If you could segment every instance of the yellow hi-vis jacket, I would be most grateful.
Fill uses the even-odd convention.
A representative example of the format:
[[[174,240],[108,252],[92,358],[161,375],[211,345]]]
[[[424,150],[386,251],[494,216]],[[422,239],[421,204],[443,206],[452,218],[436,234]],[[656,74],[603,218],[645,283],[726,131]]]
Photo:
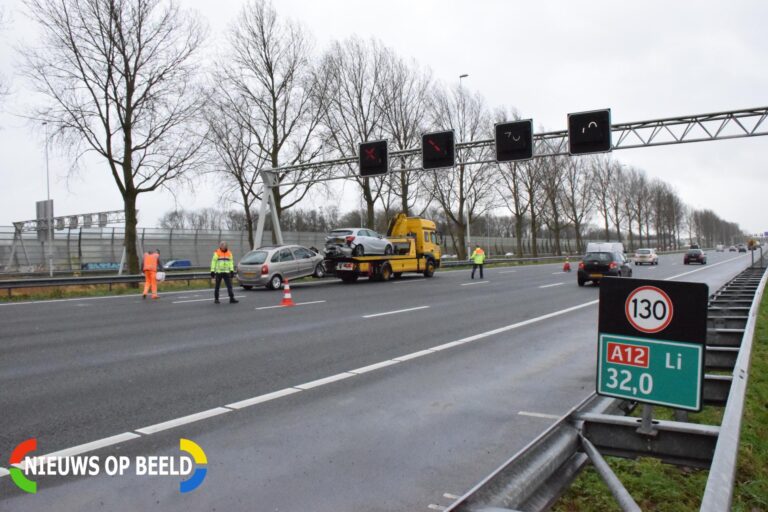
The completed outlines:
[[[483,264],[485,259],[485,255],[484,250],[480,248],[476,248],[473,253],[472,252],[471,258],[474,264],[482,265]]]
[[[231,251],[227,250],[226,252],[217,249],[213,255],[211,263],[211,272],[223,274],[234,272],[234,260]]]

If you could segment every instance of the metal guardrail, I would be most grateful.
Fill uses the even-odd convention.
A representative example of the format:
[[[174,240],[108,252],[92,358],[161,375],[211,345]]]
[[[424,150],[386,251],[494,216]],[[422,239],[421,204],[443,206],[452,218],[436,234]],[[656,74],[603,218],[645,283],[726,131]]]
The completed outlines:
[[[13,289],[73,286],[104,285],[110,285],[126,283],[139,283],[144,281],[144,275],[125,275],[121,276],[110,275],[106,276],[84,276],[43,278],[4,280],[0,281],[0,290],[7,290],[10,297]],[[166,281],[187,281],[210,278],[210,272],[166,272]]]
[[[637,428],[643,419],[605,413],[612,410],[628,412],[633,409],[634,403],[619,399],[600,397],[593,393],[559,419],[535,439],[445,510],[449,512],[477,512],[542,511],[551,508],[587,463],[591,460],[623,510],[639,510],[636,504],[610,470],[594,444],[602,444],[602,453],[627,457],[654,456],[673,463],[711,468],[701,505],[701,511],[711,512],[730,510],[737,463],[741,424],[749,372],[749,364],[758,310],[768,279],[762,268],[749,267],[713,295],[710,302],[711,324],[708,332],[706,366],[715,369],[725,369],[723,360],[714,358],[721,351],[738,351],[733,368],[732,378],[720,375],[705,375],[704,402],[721,405],[722,384],[728,387],[722,424],[718,427],[675,421],[653,421],[659,435],[653,438],[637,435]],[[746,302],[750,303],[748,318],[739,344],[733,335],[742,332],[739,328],[725,327],[720,322],[734,321],[734,312],[747,309]],[[763,273],[756,286],[757,272]]]

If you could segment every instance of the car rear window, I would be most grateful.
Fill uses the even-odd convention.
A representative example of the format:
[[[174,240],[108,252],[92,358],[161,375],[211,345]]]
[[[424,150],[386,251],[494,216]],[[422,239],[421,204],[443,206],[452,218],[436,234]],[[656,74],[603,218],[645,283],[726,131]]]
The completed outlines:
[[[267,257],[268,253],[264,251],[253,251],[255,252],[248,253],[241,261],[242,264],[261,264],[265,262]]]
[[[651,254],[651,251],[647,249],[639,249],[636,254],[645,255]]]
[[[353,234],[352,230],[347,230],[342,229],[338,230],[334,230],[329,233],[329,236],[344,236]]]
[[[697,249],[693,250],[689,250],[688,253],[690,255],[698,255],[702,254],[702,251]]]
[[[599,252],[592,253],[587,253],[583,260],[590,261],[609,262],[613,260],[613,256],[611,253]]]

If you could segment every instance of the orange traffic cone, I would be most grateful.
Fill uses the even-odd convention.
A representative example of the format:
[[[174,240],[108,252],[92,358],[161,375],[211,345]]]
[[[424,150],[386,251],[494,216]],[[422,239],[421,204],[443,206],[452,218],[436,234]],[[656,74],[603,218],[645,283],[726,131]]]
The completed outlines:
[[[284,282],[284,288],[283,286],[284,292],[283,298],[280,306],[288,307],[296,305],[295,304],[292,299],[289,283],[287,279]]]

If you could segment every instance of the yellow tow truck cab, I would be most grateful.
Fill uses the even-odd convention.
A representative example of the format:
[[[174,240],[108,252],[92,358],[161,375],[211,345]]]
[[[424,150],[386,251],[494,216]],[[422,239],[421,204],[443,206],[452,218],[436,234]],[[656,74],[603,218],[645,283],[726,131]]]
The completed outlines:
[[[441,252],[437,237],[436,226],[433,221],[417,217],[409,217],[401,213],[390,221],[386,237],[393,245],[393,254],[387,255],[354,256],[334,255],[326,256],[325,265],[326,272],[337,276],[347,283],[355,282],[361,276],[380,281],[385,281],[396,278],[407,272],[420,273],[427,277],[432,277],[440,264]]]

